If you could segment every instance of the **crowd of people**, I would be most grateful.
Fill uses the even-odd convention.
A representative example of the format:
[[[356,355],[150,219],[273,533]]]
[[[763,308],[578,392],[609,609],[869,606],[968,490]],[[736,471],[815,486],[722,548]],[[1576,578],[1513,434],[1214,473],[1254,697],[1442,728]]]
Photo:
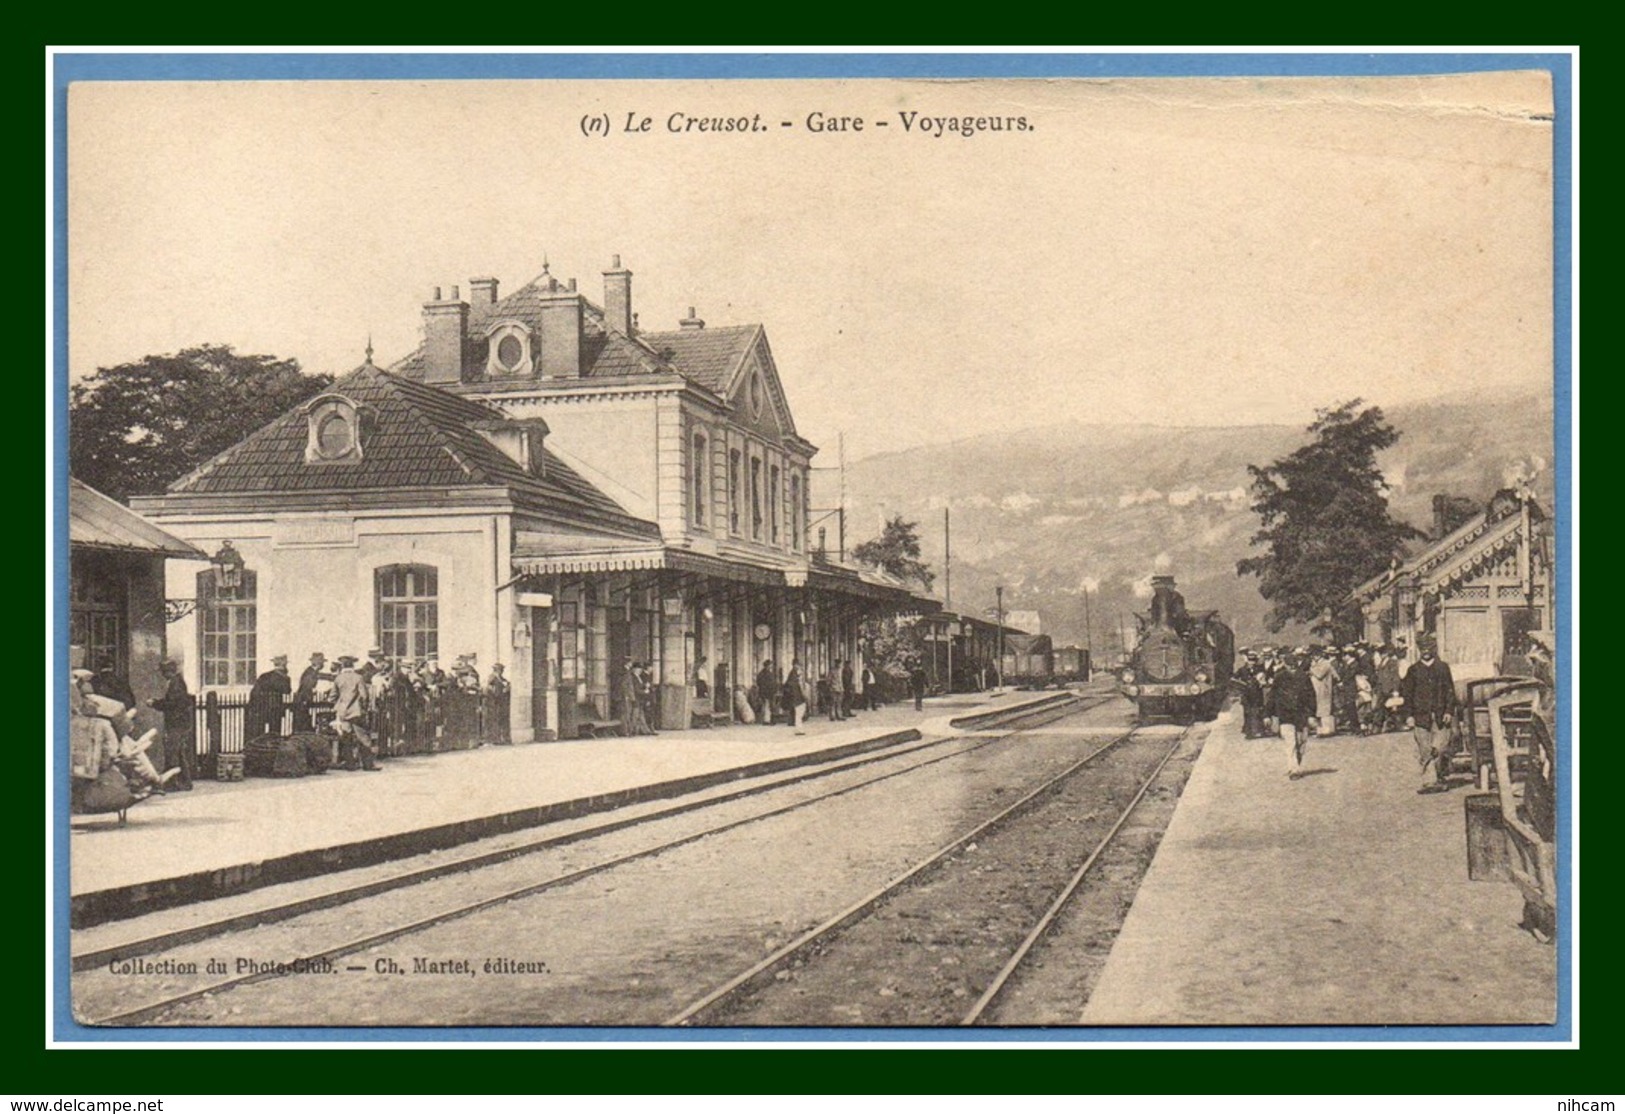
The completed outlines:
[[[1449,665],[1439,658],[1435,639],[1426,633],[1417,639],[1417,657],[1410,661],[1406,644],[1356,642],[1345,646],[1243,647],[1230,682],[1243,712],[1243,732],[1248,739],[1279,737],[1288,742],[1287,774],[1295,779],[1303,775],[1304,748],[1309,738],[1345,734],[1366,736],[1405,730],[1413,731],[1421,780],[1418,792],[1437,792],[1448,785],[1450,732],[1455,716],[1455,688]]]
[[[809,679],[802,671],[799,663],[792,661],[787,672],[771,660],[764,661],[751,686],[735,686],[733,697],[733,718],[739,723],[798,727],[804,724],[809,714],[822,714],[832,721],[849,720],[861,710],[877,710],[881,705],[881,684],[875,670],[867,664],[857,668],[849,659],[834,659],[826,670]]]
[[[250,691],[246,709],[245,738],[316,731],[326,723],[337,738],[336,757],[342,769],[374,770],[381,755],[508,742],[508,699],[512,689],[501,663],[492,664],[489,678],[482,683],[474,653],[457,657],[448,673],[436,658],[396,659],[373,647],[365,658],[342,654],[330,664],[323,652],[312,653],[296,684],[291,677],[286,654],[272,658],[272,668],[259,676]]]
[[[323,653],[314,653],[296,682],[290,673],[287,655],[273,656],[270,669],[256,677],[244,708],[243,741],[273,736],[326,733],[332,737],[334,763],[345,769],[374,770],[381,755],[509,742],[508,701],[511,688],[500,662],[491,666],[489,677],[482,683],[473,653],[459,657],[448,673],[434,658],[409,662],[392,659],[375,647],[365,658],[343,654],[330,663]],[[127,795],[132,802],[157,793],[190,791],[196,775],[198,707],[177,662],[165,659],[159,667],[164,689],[144,704],[161,715],[163,726],[135,736],[136,697],[124,676],[104,660],[97,670],[73,665],[69,700],[72,772],[76,802],[89,807]]]

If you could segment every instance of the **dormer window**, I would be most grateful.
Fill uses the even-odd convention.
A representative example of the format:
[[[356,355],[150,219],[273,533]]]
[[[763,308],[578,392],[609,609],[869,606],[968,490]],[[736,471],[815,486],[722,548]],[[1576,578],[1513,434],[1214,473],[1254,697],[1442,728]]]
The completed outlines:
[[[311,401],[305,408],[307,431],[306,462],[314,464],[346,463],[359,461],[362,457],[362,442],[360,414],[356,405],[346,397],[338,395],[323,395]]]
[[[331,412],[322,419],[317,431],[317,448],[319,455],[326,459],[334,459],[347,455],[355,445],[354,429],[351,422],[343,413]]]
[[[489,378],[505,378],[533,375],[530,330],[520,321],[498,321],[487,330],[488,345],[487,374]]]

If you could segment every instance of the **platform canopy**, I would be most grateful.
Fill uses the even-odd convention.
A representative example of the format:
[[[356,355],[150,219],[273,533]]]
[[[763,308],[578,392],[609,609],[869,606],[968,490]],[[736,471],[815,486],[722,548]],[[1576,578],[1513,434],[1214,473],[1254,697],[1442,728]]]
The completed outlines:
[[[184,559],[209,560],[208,555],[190,544],[170,534],[114,500],[70,476],[69,484],[70,547],[135,553]]]
[[[786,584],[785,571],[713,556],[642,539],[522,530],[517,532],[512,557],[513,573],[520,575],[540,575],[657,570],[663,569],[773,586]]]

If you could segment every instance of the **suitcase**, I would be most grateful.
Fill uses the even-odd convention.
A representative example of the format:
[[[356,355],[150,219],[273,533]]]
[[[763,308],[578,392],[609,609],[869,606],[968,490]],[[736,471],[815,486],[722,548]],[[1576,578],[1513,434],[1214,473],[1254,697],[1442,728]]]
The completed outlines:
[[[331,764],[331,737],[316,733],[298,733],[290,736],[269,735],[257,737],[246,744],[243,757],[245,775],[252,777],[301,777],[311,774],[324,772]]]

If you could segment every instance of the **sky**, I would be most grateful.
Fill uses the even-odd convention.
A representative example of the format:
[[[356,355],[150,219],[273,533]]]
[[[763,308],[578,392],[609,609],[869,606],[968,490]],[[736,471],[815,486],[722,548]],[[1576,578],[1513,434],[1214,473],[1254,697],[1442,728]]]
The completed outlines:
[[[1464,390],[1550,387],[1552,371],[1551,89],[1544,73],[1436,77],[993,81],[595,81],[80,83],[69,89],[69,376],[207,341],[298,360],[308,370],[341,374],[360,363],[369,337],[385,367],[418,345],[422,304],[439,288],[494,274],[510,291],[548,267],[598,301],[614,253],[633,271],[633,307],[645,329],[672,329],[692,305],[709,324],[763,323],[799,429],[832,465],[840,434],[849,456],[1065,421],[1214,425],[1309,422],[1315,409],[1357,395],[1386,405]],[[759,117],[760,131],[671,131],[673,117]],[[862,118],[862,129],[813,131],[811,114]],[[966,135],[945,125],[979,117],[1012,125]]]

